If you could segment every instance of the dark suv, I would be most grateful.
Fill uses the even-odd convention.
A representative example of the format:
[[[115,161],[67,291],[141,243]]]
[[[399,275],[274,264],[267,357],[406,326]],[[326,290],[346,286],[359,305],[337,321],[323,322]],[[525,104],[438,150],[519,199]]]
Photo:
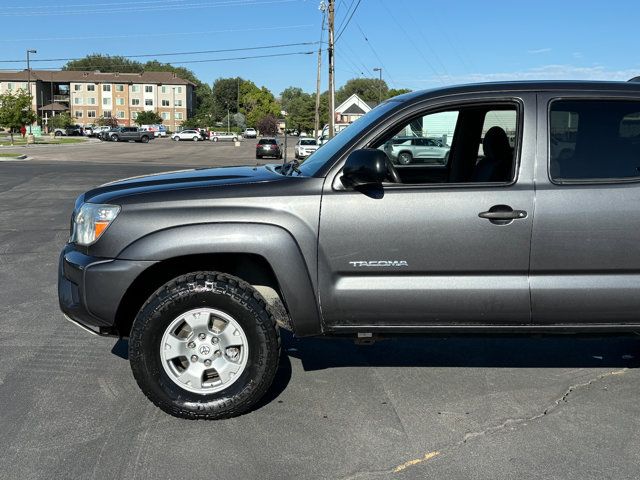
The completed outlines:
[[[263,138],[258,141],[256,148],[256,159],[260,159],[264,157],[273,157],[281,160],[283,154],[279,142],[274,138]]]
[[[164,411],[187,418],[218,418],[236,415],[252,407],[268,389],[278,368],[280,327],[298,335],[351,335],[368,341],[381,334],[436,333],[640,332],[640,207],[640,83],[524,82],[464,86],[406,94],[382,103],[301,163],[183,171],[129,179],[100,186],[79,196],[73,210],[70,240],[60,255],[58,292],[62,310],[70,320],[97,334],[129,337],[129,356],[134,376],[144,393]],[[450,149],[447,163],[394,165],[383,147],[400,132],[410,131],[446,139]]]

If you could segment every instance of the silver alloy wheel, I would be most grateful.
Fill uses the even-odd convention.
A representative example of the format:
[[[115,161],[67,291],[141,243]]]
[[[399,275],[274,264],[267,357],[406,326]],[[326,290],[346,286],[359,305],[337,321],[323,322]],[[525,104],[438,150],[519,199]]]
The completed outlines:
[[[404,153],[399,154],[398,157],[398,163],[403,165],[407,165],[411,163],[412,158],[411,154],[403,152]]]
[[[234,318],[222,311],[211,308],[200,308],[188,311],[173,320],[164,332],[160,346],[161,363],[168,377],[181,388],[197,394],[210,394],[224,390],[234,383],[242,374],[246,366],[249,352],[247,338],[242,328]]]

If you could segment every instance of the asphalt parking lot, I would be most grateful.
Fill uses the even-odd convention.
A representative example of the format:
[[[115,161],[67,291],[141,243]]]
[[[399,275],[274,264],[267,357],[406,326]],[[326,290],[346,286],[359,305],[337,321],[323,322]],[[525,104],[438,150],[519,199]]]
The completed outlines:
[[[0,451],[0,478],[15,479],[255,478],[300,479],[432,478],[447,479],[636,479],[640,470],[640,337],[461,337],[398,338],[360,347],[345,339],[296,339],[284,333],[281,365],[273,388],[258,408],[238,418],[214,422],[178,420],[158,410],[140,392],[123,357],[127,347],[114,339],[93,337],[65,321],[58,309],[56,285],[58,253],[68,237],[69,217],[74,197],[90,187],[118,178],[192,166],[255,164],[254,141],[244,142],[240,148],[229,144],[179,143],[161,140],[147,144],[99,144],[29,147],[30,161],[0,161],[0,431],[4,447]]]

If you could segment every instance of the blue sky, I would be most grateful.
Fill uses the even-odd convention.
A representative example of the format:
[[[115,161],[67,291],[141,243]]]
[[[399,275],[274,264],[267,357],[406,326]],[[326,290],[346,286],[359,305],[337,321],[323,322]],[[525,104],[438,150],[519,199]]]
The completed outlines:
[[[625,80],[640,73],[640,52],[637,47],[640,2],[628,0],[593,1],[564,0],[527,2],[501,1],[360,0],[359,7],[336,44],[336,79],[338,87],[350,78],[377,76],[374,67],[383,67],[383,77],[391,87],[418,89],[478,81],[532,79],[576,79]],[[27,48],[38,49],[33,59],[80,57],[90,53],[133,55],[226,49],[297,43],[316,42],[320,39],[321,14],[318,0],[103,0],[96,2],[83,2],[79,0],[36,0],[21,2],[0,2],[0,60],[23,59]],[[310,92],[315,90],[317,55],[313,54],[217,62],[185,63],[202,80],[211,83],[215,78],[238,75],[265,86],[277,94],[292,84]],[[179,62],[317,50],[317,44],[268,49],[159,57],[160,61]],[[336,28],[342,26],[358,0],[336,0]],[[34,63],[31,68],[60,67],[64,62]],[[0,69],[25,68],[24,63],[0,63]],[[323,90],[327,85],[326,54],[323,55]]]

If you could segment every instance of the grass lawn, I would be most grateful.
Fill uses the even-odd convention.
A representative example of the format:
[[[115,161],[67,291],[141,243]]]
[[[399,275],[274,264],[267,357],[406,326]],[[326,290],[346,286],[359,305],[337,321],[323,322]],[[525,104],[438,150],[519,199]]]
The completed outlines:
[[[23,155],[19,153],[0,153],[0,158],[17,158]]]
[[[72,144],[83,143],[87,141],[87,139],[82,137],[35,137],[35,144]],[[26,145],[26,139],[24,139],[20,135],[14,136],[13,146],[22,146]],[[0,137],[0,146],[11,146],[11,140],[9,136]]]

